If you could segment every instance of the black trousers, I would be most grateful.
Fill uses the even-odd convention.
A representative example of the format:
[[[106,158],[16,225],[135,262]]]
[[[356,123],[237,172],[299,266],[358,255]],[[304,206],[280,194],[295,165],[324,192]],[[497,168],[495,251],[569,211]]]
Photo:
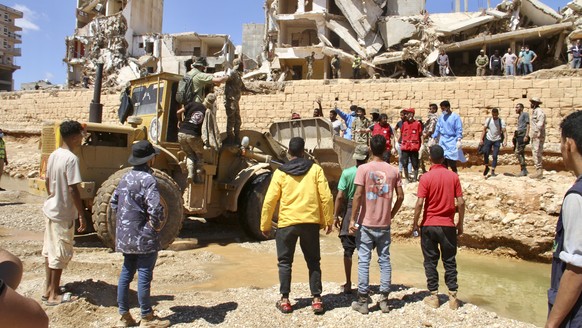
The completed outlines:
[[[319,224],[299,224],[278,229],[276,235],[276,241],[280,286],[280,292],[283,297],[288,297],[290,292],[292,269],[297,240],[299,239],[300,246],[305,258],[309,272],[309,281],[311,293],[315,297],[320,297],[322,290],[320,259],[320,255]]]
[[[456,160],[453,160],[445,158],[445,163],[444,163],[446,167],[451,169],[452,171],[456,173],[458,172],[457,168],[457,164]]]
[[[419,167],[419,152],[417,151],[403,151],[405,150],[401,151],[402,157],[402,162],[403,168],[406,172],[408,169],[408,161],[410,160],[411,163],[414,171],[418,171]]]
[[[438,282],[439,278],[437,270],[438,258],[442,258],[443,265],[445,269],[445,283],[450,291],[457,291],[458,287],[457,280],[456,257],[457,249],[457,232],[455,227],[431,226],[421,227],[421,247],[423,252],[425,273],[427,280],[427,289],[432,292],[438,290],[439,283]]]

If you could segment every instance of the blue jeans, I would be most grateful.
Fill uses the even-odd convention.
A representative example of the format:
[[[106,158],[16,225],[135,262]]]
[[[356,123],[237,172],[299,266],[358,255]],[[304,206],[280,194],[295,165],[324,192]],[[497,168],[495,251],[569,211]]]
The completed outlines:
[[[361,226],[357,234],[358,264],[358,293],[363,294],[368,294],[369,290],[369,267],[373,249],[376,248],[378,256],[378,262],[380,269],[380,293],[387,293],[390,291],[391,279],[391,272],[390,253],[389,249],[391,241],[390,231],[390,227],[386,228],[370,228]]]
[[[142,317],[152,312],[152,309],[150,297],[150,288],[153,277],[153,272],[158,255],[157,251],[152,253],[142,254],[124,254],[124,261],[118,284],[117,295],[117,300],[120,314],[124,314],[129,312],[129,299],[128,301],[129,286],[136,272],[138,273],[138,301],[140,305]]]
[[[533,72],[533,64],[529,63],[523,63],[523,73],[521,74],[525,75],[529,74]]]
[[[399,161],[398,160],[399,168],[399,172],[403,172],[403,163],[402,152],[400,148],[397,149],[397,150]],[[411,172],[412,172],[412,165],[411,161],[408,161],[407,166],[408,164],[408,171]]]
[[[511,75],[515,75],[515,69],[514,65],[506,65],[505,68],[505,75],[507,76]]]
[[[573,58],[572,62],[571,63],[571,68],[577,69],[581,67],[582,58]]]
[[[486,166],[489,165],[489,156],[492,149],[493,160],[491,165],[493,169],[495,169],[497,165],[498,155],[500,148],[501,144],[501,140],[497,141],[492,141],[486,138],[485,137],[484,144],[484,163]]]

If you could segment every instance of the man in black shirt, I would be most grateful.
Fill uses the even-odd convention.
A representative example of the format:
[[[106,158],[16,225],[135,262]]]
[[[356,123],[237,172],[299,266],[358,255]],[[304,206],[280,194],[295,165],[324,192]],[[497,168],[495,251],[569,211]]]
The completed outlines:
[[[177,111],[180,128],[178,134],[178,140],[182,149],[187,155],[186,162],[188,170],[188,182],[202,183],[202,177],[196,174],[196,167],[200,165],[202,160],[203,142],[201,137],[202,133],[202,126],[205,116],[206,108],[203,104],[193,101]]]

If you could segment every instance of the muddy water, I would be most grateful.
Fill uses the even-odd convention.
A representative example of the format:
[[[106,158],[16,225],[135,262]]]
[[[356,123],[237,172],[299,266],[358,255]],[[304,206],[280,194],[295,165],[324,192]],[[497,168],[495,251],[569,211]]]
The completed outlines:
[[[459,275],[459,296],[461,300],[475,304],[502,316],[543,326],[547,312],[546,301],[546,292],[549,281],[550,265],[476,254],[468,251],[460,251],[457,258]],[[278,284],[276,257],[273,248],[260,246],[254,249],[235,244],[224,246],[213,244],[204,249],[223,257],[220,264],[211,264],[206,269],[213,275],[212,279],[190,286],[191,290],[221,290],[229,288],[256,286],[263,289]],[[402,284],[419,288],[426,288],[422,257],[418,244],[394,243],[391,248],[391,256],[394,284]],[[338,238],[329,236],[322,239],[322,268],[323,280],[341,283],[345,282],[341,251]],[[293,282],[308,282],[307,269],[301,253],[298,248],[293,269]],[[379,269],[374,257],[371,266],[371,282],[376,285],[379,280]],[[357,280],[357,265],[354,257],[352,279],[354,288]],[[446,292],[442,272],[442,264],[439,264],[441,286],[440,291]],[[323,293],[338,293],[330,290]]]

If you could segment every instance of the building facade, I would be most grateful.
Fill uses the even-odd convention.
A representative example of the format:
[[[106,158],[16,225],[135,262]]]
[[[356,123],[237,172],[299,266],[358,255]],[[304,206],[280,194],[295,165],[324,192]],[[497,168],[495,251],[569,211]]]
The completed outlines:
[[[10,91],[14,90],[13,73],[21,67],[15,64],[15,57],[21,56],[21,49],[16,47],[16,45],[22,43],[22,38],[19,32],[23,29],[15,25],[15,20],[24,17],[22,12],[4,5],[0,4],[0,91]]]

